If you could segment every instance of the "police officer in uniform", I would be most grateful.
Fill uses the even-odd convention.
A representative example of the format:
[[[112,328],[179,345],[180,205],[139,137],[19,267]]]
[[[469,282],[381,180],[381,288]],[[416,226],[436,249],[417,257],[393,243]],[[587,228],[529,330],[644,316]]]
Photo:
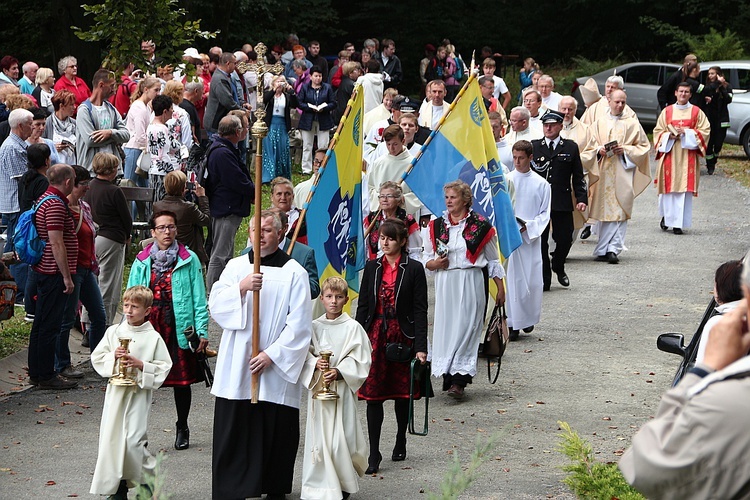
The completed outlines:
[[[585,211],[588,203],[587,192],[578,146],[574,141],[559,137],[563,124],[564,115],[557,111],[547,111],[542,117],[544,138],[531,141],[533,146],[533,155],[532,168],[550,183],[552,192],[550,225],[546,228],[542,236],[542,253],[544,290],[550,290],[552,271],[554,271],[560,284],[566,288],[571,284],[563,266],[571,247],[574,228],[573,217],[573,210]],[[556,245],[551,262],[548,243],[550,228]],[[574,195],[576,202],[575,208],[571,191]]]

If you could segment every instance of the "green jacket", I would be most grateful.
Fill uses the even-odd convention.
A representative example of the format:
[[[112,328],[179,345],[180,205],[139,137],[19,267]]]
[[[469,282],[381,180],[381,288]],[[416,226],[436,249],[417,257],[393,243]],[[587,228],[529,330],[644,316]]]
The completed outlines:
[[[197,256],[183,245],[178,243],[179,247],[177,261],[172,276],[172,300],[178,344],[181,349],[189,349],[190,347],[184,335],[185,329],[189,326],[193,326],[197,334],[203,338],[208,338],[208,315],[205,286],[201,265]],[[153,243],[146,246],[137,256],[132,265],[127,284],[128,288],[137,285],[142,285],[150,288],[151,272],[151,261],[149,252]]]

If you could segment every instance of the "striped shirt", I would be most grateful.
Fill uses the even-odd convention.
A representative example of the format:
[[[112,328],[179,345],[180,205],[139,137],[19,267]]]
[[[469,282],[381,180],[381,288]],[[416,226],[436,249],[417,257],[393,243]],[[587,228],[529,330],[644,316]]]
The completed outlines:
[[[52,275],[61,273],[55,260],[49,238],[49,231],[62,231],[64,244],[66,249],[68,266],[71,275],[76,273],[78,246],[75,228],[75,222],[70,211],[67,206],[67,197],[53,186],[49,186],[47,190],[37,201],[45,196],[55,195],[61,198],[51,198],[45,201],[38,209],[35,216],[35,224],[40,238],[47,243],[40,262],[33,266],[34,271],[47,275]]]
[[[18,182],[21,176],[26,172],[28,163],[26,150],[28,144],[18,136],[11,132],[0,148],[0,194],[0,213],[6,214],[11,213],[17,213],[20,211],[18,195]]]

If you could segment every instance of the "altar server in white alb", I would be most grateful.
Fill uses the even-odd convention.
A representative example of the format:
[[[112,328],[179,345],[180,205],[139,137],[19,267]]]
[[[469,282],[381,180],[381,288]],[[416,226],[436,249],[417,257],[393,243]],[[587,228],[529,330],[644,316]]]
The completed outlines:
[[[512,149],[514,168],[509,175],[515,187],[513,203],[515,216],[522,236],[523,244],[512,253],[508,260],[506,306],[510,340],[517,340],[521,329],[529,334],[540,320],[542,303],[543,287],[541,248],[541,236],[550,221],[551,188],[549,183],[530,169],[533,147],[529,140],[516,141]]]
[[[128,289],[123,296],[123,314],[127,321],[110,327],[102,340],[91,355],[92,366],[101,376],[110,378],[118,374],[120,362],[135,374],[136,386],[107,385],[100,429],[98,456],[90,493],[104,495],[117,499],[127,499],[128,489],[145,482],[144,473],[153,474],[157,459],[148,451],[148,423],[153,391],[163,384],[172,366],[171,358],[166,345],[161,336],[146,319],[154,299],[151,290],[143,286],[136,286]],[[131,338],[127,351],[120,343],[119,338]]]
[[[683,229],[691,227],[692,219],[692,198],[697,196],[700,171],[699,156],[705,156],[706,146],[710,133],[710,124],[706,116],[700,109],[689,102],[691,95],[690,83],[684,82],[679,84],[675,92],[677,102],[666,107],[660,115],[653,131],[654,147],[656,148],[657,170],[656,180],[659,197],[660,227],[665,231],[672,226],[674,234],[683,234]]]
[[[357,321],[344,312],[343,308],[348,301],[348,284],[343,278],[332,276],[323,281],[320,298],[326,313],[313,321],[313,336],[305,367],[300,378],[309,390],[301,498],[313,500],[339,500],[359,491],[358,477],[363,475],[367,465],[367,445],[357,411],[357,391],[368,376],[372,360],[372,349],[367,333]],[[314,398],[315,393],[324,387],[326,381],[340,398],[335,400],[319,400]],[[326,361],[319,355],[323,351],[333,352],[330,361]]]
[[[303,387],[298,381],[311,343],[312,327],[311,298],[308,274],[304,268],[279,249],[279,243],[284,237],[282,223],[276,211],[263,211],[261,215],[260,260],[260,273],[255,275],[253,266],[254,252],[230,260],[211,291],[209,309],[212,317],[223,329],[212,392],[216,397],[213,434],[212,487],[213,498],[222,500],[252,497],[281,498],[291,492],[295,460],[299,443],[299,408]],[[260,354],[252,356],[253,295],[260,291]],[[259,403],[251,404],[251,376],[254,372],[259,374]]]
[[[620,261],[618,256],[625,247],[625,239],[627,224],[632,215],[634,199],[647,188],[651,180],[649,161],[650,143],[636,116],[625,113],[626,101],[627,97],[624,91],[615,90],[610,94],[609,105],[610,110],[590,126],[597,151],[598,162],[589,175],[592,194],[589,217],[598,222],[598,242],[594,250],[596,260],[616,264]]]

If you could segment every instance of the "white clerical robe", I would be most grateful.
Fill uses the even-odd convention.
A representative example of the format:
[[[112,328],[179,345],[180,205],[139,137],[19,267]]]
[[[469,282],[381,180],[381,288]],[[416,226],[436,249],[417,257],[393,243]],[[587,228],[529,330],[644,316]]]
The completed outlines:
[[[367,378],[372,360],[372,349],[367,333],[357,321],[344,312],[339,318],[329,320],[323,315],[314,321],[312,342],[300,380],[309,390],[303,466],[301,499],[340,500],[343,492],[356,493],[359,489],[357,476],[362,476],[367,466],[367,454],[368,448],[357,411],[357,391]],[[342,378],[333,382],[330,387],[339,395],[339,400],[325,401],[313,399],[313,394],[323,388],[322,372],[315,367],[319,354],[323,350],[333,351],[329,366],[338,370]]]
[[[365,135],[370,131],[375,123],[382,121],[386,121],[391,115],[391,111],[386,108],[384,104],[380,104],[372,110],[365,113],[364,117],[362,130]]]
[[[517,132],[511,129],[501,140],[496,143],[501,163],[505,164],[509,170],[513,170],[512,147],[518,140],[525,140],[530,142],[535,139],[540,139],[544,137],[541,127],[533,127],[529,126],[524,130]]]
[[[273,363],[260,374],[259,400],[296,408],[300,405],[302,387],[298,381],[308,350],[312,333],[311,297],[308,274],[304,268],[294,260],[289,260],[282,267],[260,266],[264,284],[260,293],[260,349],[270,357]],[[246,254],[229,261],[220,278],[213,286],[209,299],[209,309],[212,317],[223,330],[216,366],[214,383],[211,392],[215,396],[231,400],[249,400],[251,396],[251,374],[249,365],[252,355],[253,292],[240,293],[240,281],[253,272],[253,265]]]
[[[542,303],[543,285],[541,247],[541,236],[550,221],[551,188],[548,182],[532,171],[524,173],[514,170],[509,175],[515,184],[514,212],[516,217],[526,221],[526,231],[521,233],[523,244],[512,253],[508,260],[506,306],[508,318],[508,327],[518,330],[537,324],[540,319]]]
[[[144,482],[143,472],[153,473],[157,459],[147,450],[148,438],[147,434],[149,415],[152,403],[152,392],[163,384],[172,366],[172,362],[166,344],[158,333],[148,321],[139,326],[132,326],[124,322],[110,327],[91,355],[92,365],[99,375],[109,378],[117,374],[119,364],[115,359],[114,352],[120,345],[119,338],[130,338],[129,351],[132,356],[144,362],[143,370],[135,370],[137,385],[128,387],[124,386],[107,385],[100,429],[98,456],[90,493],[102,495],[115,495],[121,479],[125,479],[130,489]]]
[[[369,191],[370,207],[370,211],[377,211],[379,208],[379,202],[378,198],[381,183],[388,181],[399,182],[403,173],[407,170],[413,158],[409,151],[405,148],[399,155],[395,156],[388,154],[381,157],[374,161],[368,170],[367,175],[367,184]],[[404,195],[404,207],[408,215],[414,215],[418,212],[422,204],[406,183],[401,183],[401,187]]]
[[[604,95],[598,101],[587,107],[580,120],[583,124],[590,125],[594,124],[599,119],[610,112],[609,101]],[[621,115],[623,118],[628,117],[635,117],[636,115],[632,108],[626,104]]]

